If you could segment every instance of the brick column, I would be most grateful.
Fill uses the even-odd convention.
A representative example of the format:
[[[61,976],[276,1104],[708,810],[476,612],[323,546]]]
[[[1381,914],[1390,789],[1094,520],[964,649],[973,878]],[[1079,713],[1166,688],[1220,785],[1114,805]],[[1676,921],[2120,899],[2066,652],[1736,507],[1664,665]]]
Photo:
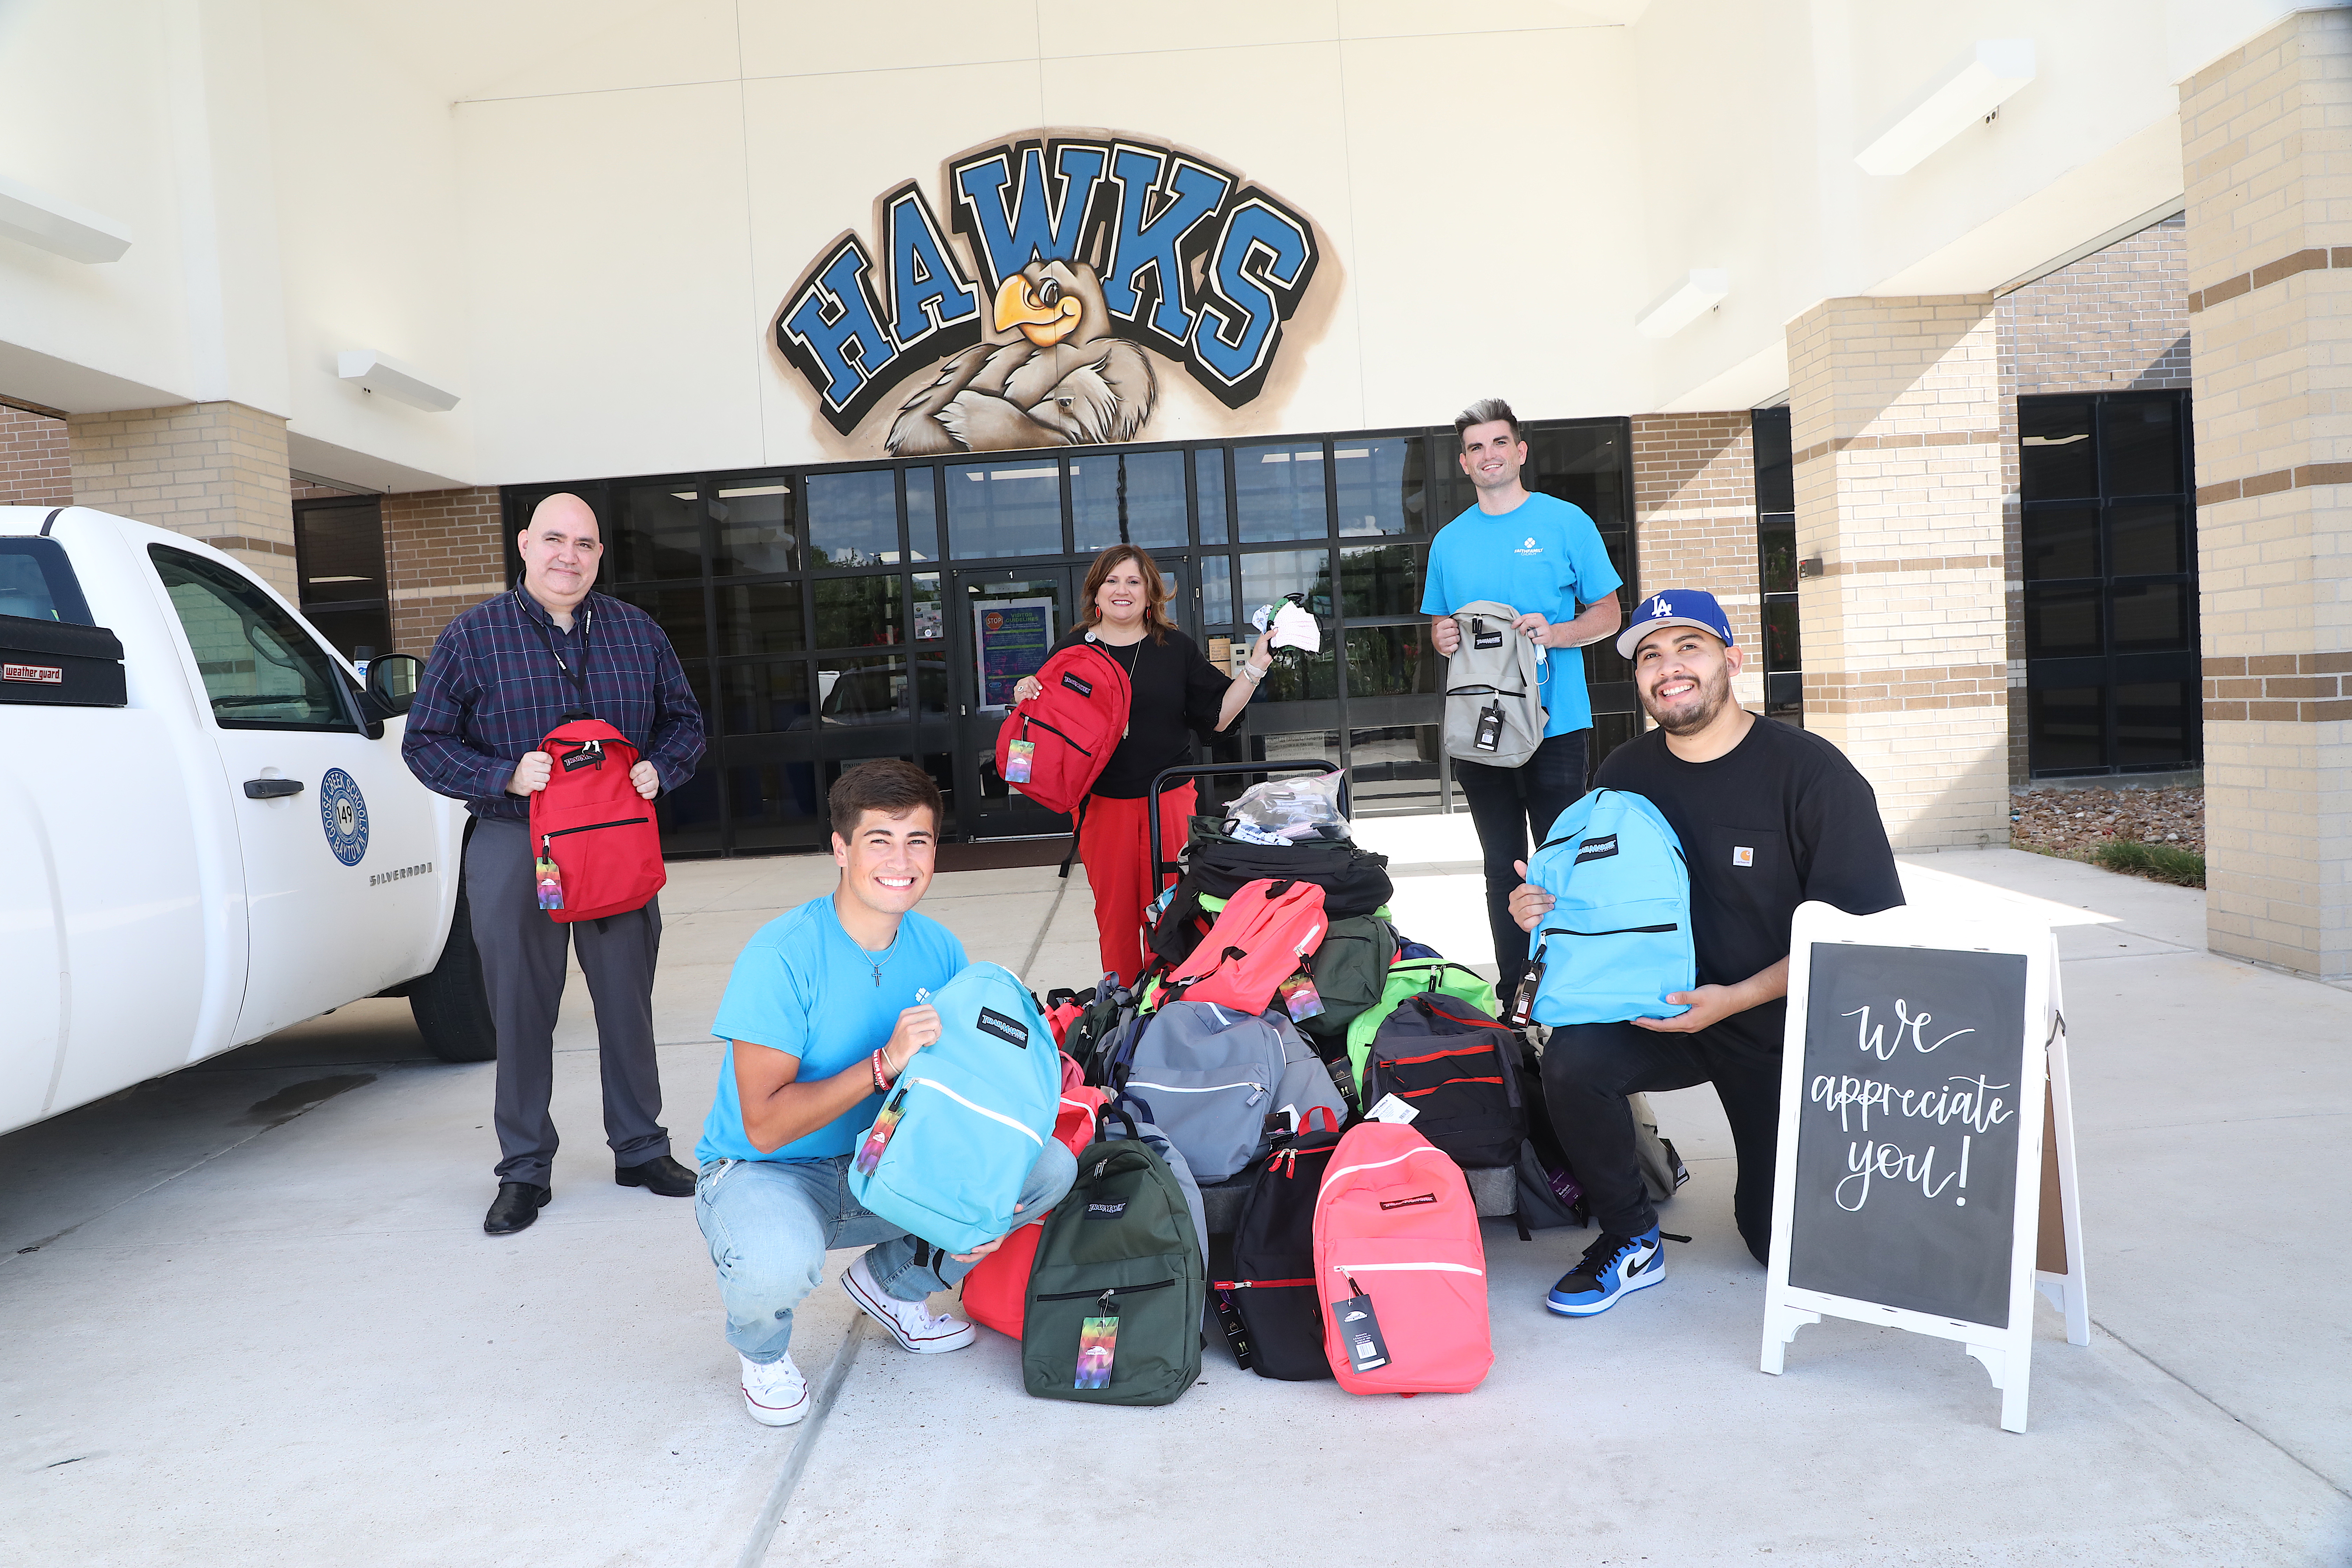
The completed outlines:
[[[2305,10],[2188,79],[2180,89],[2186,171],[2207,763],[2208,940],[2213,950],[2332,979],[2352,978],[2352,13]]]
[[[1736,682],[1736,696],[1744,707],[1760,708],[1763,700],[1759,590],[1751,421],[1748,410],[1641,416],[1633,419],[1637,582],[1635,596],[1674,587],[1701,588],[1715,595],[1729,616],[1735,639],[1745,649],[1749,667]]]
[[[1799,554],[1823,569],[1801,582],[1800,615],[1806,727],[1835,742],[1874,785],[1889,836],[1898,851],[2007,843],[2007,645],[2003,597],[2001,416],[1993,302],[1990,296],[1831,300],[1791,322],[1788,331]]]
[[[230,401],[68,416],[73,500],[195,537],[236,557],[291,602],[299,603],[284,419]]]
[[[507,588],[500,491],[494,488],[384,495],[381,502],[391,615],[392,651],[425,658],[443,627],[460,611]]]
[[[64,418],[0,405],[0,505],[58,506],[73,504],[68,444]]]

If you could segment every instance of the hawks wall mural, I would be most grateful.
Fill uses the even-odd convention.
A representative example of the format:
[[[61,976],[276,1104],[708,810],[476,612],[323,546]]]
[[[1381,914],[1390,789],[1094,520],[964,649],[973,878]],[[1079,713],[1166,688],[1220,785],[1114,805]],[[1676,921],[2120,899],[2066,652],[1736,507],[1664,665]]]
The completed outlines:
[[[1231,410],[1259,397],[1282,350],[1285,326],[1309,295],[1325,247],[1312,221],[1241,175],[1192,153],[1119,133],[1054,134],[1039,131],[951,158],[942,167],[939,205],[913,180],[877,199],[872,237],[847,231],[825,247],[776,311],[772,341],[814,394],[819,413],[845,438],[884,407],[883,447],[899,457],[1126,441],[1145,436],[1180,374]]]

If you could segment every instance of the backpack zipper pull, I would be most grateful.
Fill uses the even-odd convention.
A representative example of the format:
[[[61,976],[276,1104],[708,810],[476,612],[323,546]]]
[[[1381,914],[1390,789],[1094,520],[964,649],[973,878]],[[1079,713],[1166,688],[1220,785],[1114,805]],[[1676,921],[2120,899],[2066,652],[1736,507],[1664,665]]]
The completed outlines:
[[[1263,1100],[1266,1096],[1267,1092],[1264,1085],[1253,1085],[1253,1093],[1245,1102],[1245,1108],[1253,1108]]]

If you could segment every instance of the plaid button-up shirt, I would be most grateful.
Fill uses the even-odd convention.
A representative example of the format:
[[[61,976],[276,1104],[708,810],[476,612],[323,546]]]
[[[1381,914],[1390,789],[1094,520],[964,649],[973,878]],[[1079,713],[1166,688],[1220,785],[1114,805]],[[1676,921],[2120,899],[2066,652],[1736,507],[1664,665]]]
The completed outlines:
[[[705,749],[703,717],[669,640],[653,617],[631,605],[593,592],[575,613],[573,630],[564,631],[530,594],[518,587],[477,605],[453,619],[436,643],[407,714],[403,755],[414,773],[434,792],[466,800],[475,816],[526,820],[528,802],[505,791],[517,763],[573,710],[584,710],[621,731],[656,768],[666,793],[688,782]],[[585,694],[563,670],[567,663],[575,674],[584,671]]]

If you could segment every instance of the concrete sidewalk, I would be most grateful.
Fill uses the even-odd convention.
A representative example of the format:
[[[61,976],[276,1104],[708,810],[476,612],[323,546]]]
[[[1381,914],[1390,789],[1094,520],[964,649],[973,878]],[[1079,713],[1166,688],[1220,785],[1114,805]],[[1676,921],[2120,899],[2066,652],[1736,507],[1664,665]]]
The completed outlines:
[[[2352,1357],[2342,1164],[2352,1152],[2352,995],[2204,954],[2201,896],[2002,849],[1906,861],[1914,901],[2008,909],[2060,925],[2075,1069],[2095,1342],[2076,1349],[2042,1307],[2030,1432],[2000,1433],[1998,1394],[1958,1346],[1833,1321],[1801,1332],[1781,1379],[1758,1373],[1761,1278],[1730,1226],[1728,1140],[1709,1090],[1655,1097],[1695,1178],[1667,1212],[1692,1245],[1673,1248],[1667,1283],[1590,1322],[1551,1319],[1540,1299],[1591,1234],[1487,1228],[1497,1364],[1475,1394],[1395,1402],[1248,1377],[1213,1344],[1203,1383],[1165,1410],[1102,1410],[1025,1398],[1013,1343],[987,1332],[964,1354],[917,1359],[863,1331],[829,1282],[799,1315],[794,1354],[814,1382],[842,1352],[852,1358],[825,1425],[770,1432],[746,1420],[691,1205],[613,1186],[599,1131],[593,1022],[576,984],[559,1033],[556,1119],[571,1139],[542,1221],[511,1239],[479,1234],[497,1150],[487,1125],[491,1068],[430,1060],[397,1003],[367,1003],[0,1142],[0,1560],[89,1563],[829,1563],[908,1556],[994,1565],[1091,1542],[1166,1562],[1848,1563],[2342,1563],[2352,1559]],[[831,886],[830,860],[813,856],[674,867],[656,1015],[673,1135],[688,1155],[720,1060],[706,1027],[736,950],[765,919]],[[1037,987],[1091,983],[1096,963],[1086,884],[1041,869],[943,875],[925,908]],[[1396,858],[1399,924],[1453,955],[1490,963],[1473,842],[1460,818],[1367,822],[1363,837]],[[763,1513],[796,1471],[779,1526]]]

